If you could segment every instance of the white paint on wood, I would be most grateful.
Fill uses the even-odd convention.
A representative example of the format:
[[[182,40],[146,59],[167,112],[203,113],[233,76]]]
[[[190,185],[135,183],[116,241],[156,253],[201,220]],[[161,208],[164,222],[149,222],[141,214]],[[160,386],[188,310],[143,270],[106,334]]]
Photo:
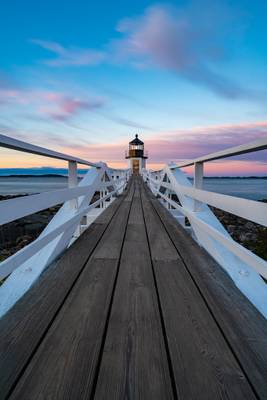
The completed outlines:
[[[265,226],[267,222],[267,205],[264,203],[243,199],[202,190],[203,168],[202,160],[195,160],[195,182],[193,186],[184,173],[178,168],[174,168],[173,164],[165,166],[162,171],[143,171],[143,177],[154,194],[162,199],[166,208],[173,214],[173,210],[169,207],[176,209],[188,219],[191,225],[192,237],[198,242],[200,246],[204,247],[217,262],[223,267],[233,280],[237,286],[247,297],[263,315],[267,318],[267,287],[265,282],[263,281],[262,276],[267,279],[267,263],[263,260],[233,240],[229,234],[207,205],[208,204]],[[169,190],[175,193],[181,205],[171,199],[168,194]],[[196,200],[201,206],[196,207]],[[181,220],[178,216],[177,221],[181,224]],[[259,145],[264,145],[266,142],[262,141]],[[165,194],[163,188],[168,189]]]
[[[33,242],[1,263],[0,264],[0,278],[8,277],[0,288],[0,317],[8,311],[16,302],[31,286],[41,274],[43,270],[51,264],[90,224],[97,215],[98,211],[93,215],[92,209],[98,206],[101,202],[105,202],[105,207],[111,204],[111,201],[107,202],[106,200],[111,198],[125,188],[126,183],[127,171],[121,174],[121,179],[115,183],[110,177],[111,175],[106,164],[100,163],[98,168],[91,168],[75,188],[76,178],[76,166],[70,163],[70,188],[51,192],[46,192],[41,194],[0,202],[0,209],[9,211],[13,209],[13,220],[24,215],[46,208],[64,201],[63,205],[38,238]],[[105,191],[105,195],[94,203],[90,204],[96,191]],[[74,208],[69,200],[77,198],[77,207]],[[80,224],[84,217],[88,218],[86,224]],[[11,211],[5,220],[10,220],[12,213]],[[102,180],[107,175],[107,181]],[[18,210],[18,205],[23,207]],[[97,209],[101,212],[103,209]]]
[[[194,165],[194,187],[198,189],[202,189],[203,185],[203,163],[201,162],[196,162]],[[195,199],[194,200],[194,211],[200,211],[201,209],[202,203]]]

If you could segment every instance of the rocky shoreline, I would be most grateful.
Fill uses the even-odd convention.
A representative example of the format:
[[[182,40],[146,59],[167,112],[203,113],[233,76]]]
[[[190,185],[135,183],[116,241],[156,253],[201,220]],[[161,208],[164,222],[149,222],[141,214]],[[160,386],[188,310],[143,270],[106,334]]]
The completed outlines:
[[[37,238],[61,206],[59,205],[29,216],[20,219],[0,227],[0,261],[2,261],[22,248]],[[211,207],[211,208],[217,217],[227,230],[233,239],[267,261],[267,228],[241,218],[221,210]],[[0,196],[0,201],[16,197],[18,196]],[[267,202],[267,199],[261,201]]]
[[[59,205],[19,219],[4,225],[0,226],[0,262],[18,251],[36,239],[47,225],[59,209],[60,205]],[[16,196],[8,195],[4,196],[0,195],[0,200],[6,200],[21,196]]]
[[[252,222],[242,218],[218,209],[210,207],[214,213],[223,225],[234,240],[265,260],[267,260],[267,228],[258,224]],[[267,203],[267,199],[264,199],[263,202]]]

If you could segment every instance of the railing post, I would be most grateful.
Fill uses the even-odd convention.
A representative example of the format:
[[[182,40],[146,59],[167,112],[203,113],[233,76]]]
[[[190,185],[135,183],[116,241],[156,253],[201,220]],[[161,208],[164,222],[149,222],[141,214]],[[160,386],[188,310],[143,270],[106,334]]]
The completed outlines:
[[[73,188],[77,186],[78,184],[77,164],[75,161],[74,161],[69,161],[68,164],[68,186],[69,188]],[[77,209],[78,205],[77,199],[73,199],[71,200],[70,201],[70,207],[73,208]]]
[[[172,191],[168,190],[167,195],[168,199],[171,199],[171,192]],[[169,202],[167,202],[167,209],[170,210],[171,208],[171,206]]]
[[[203,185],[203,162],[195,162],[194,165],[194,187],[197,189],[202,189]],[[200,201],[196,200],[194,200],[194,211],[200,211],[202,203]]]
[[[68,164],[68,186],[69,188],[73,188],[77,186],[78,184],[77,164],[77,162],[73,161],[69,161]],[[75,198],[71,200],[70,199],[69,204],[71,209],[77,210],[78,208],[78,200],[79,199]],[[75,237],[79,237],[81,233],[81,225],[82,221],[80,221],[79,225],[73,235]]]
[[[107,208],[107,204],[105,199],[103,202],[103,208],[106,209]],[[103,193],[103,197],[104,195],[105,197],[108,192],[106,188]]]

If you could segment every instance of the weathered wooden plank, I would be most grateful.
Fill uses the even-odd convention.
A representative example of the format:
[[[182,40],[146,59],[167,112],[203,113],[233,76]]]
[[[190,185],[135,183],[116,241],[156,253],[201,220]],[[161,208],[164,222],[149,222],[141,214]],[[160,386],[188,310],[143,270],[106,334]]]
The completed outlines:
[[[170,239],[166,233],[163,226],[156,222],[155,218],[155,214],[151,211],[151,207],[147,199],[142,196],[143,208],[147,211],[145,215],[146,227],[149,238],[151,256],[153,260],[179,260],[180,258],[175,248],[172,244]]]
[[[123,228],[125,224],[125,220],[129,207],[128,201],[124,201],[121,206],[121,210],[126,211],[118,213],[116,220],[116,229],[113,224],[110,225],[105,233],[105,239],[107,240],[102,240],[97,247],[94,253],[94,258],[117,259],[119,255],[121,248],[121,240],[124,233]]]
[[[4,397],[10,390],[33,353],[47,328],[60,307],[76,279],[83,268],[90,255],[106,228],[106,224],[96,222],[90,226],[88,230],[67,250],[61,258],[47,269],[41,276],[36,283],[14,307],[9,313],[0,320],[0,393],[0,398]],[[113,211],[114,213],[117,207],[114,203]],[[111,210],[107,213],[111,216]]]
[[[103,259],[94,257],[93,253],[57,315],[12,393],[11,398],[32,400],[52,398],[89,399],[95,379],[95,373],[98,362],[98,358],[101,346],[118,266],[119,258],[111,258]],[[120,238],[122,247],[123,239],[123,232],[126,228],[127,220],[131,205],[131,201],[124,201],[99,242],[96,248],[104,243],[108,243],[110,236],[116,233],[118,221],[124,220],[124,224],[120,228],[122,233]],[[110,226],[114,228],[109,230]]]
[[[141,206],[139,190],[136,190],[127,228],[122,254],[117,284],[100,368],[95,395],[95,399],[151,399],[169,399],[173,398],[170,376],[160,319],[147,240]]]
[[[117,229],[114,229],[113,225],[109,226],[105,235],[106,240],[101,241],[98,246],[94,254],[94,258],[111,258],[118,259],[121,249],[121,239],[124,233],[124,229],[120,229],[125,225],[125,216],[127,213],[120,212],[116,219]],[[127,203],[131,202],[134,195],[135,187],[135,181],[133,181],[129,189],[129,191],[125,196],[121,207],[128,211],[129,204]]]
[[[101,214],[101,221],[98,217],[95,221],[62,256],[60,259],[55,262],[44,272],[33,286],[25,295],[0,321],[0,398],[4,398],[11,389],[24,368],[53,318],[62,304],[70,289],[80,273],[93,250],[96,246],[111,220],[121,204],[123,197],[117,200]]]
[[[159,215],[172,240],[181,256],[188,270],[194,279],[217,322],[224,334],[235,355],[246,374],[259,398],[263,399],[267,399],[267,322],[264,318],[237,288],[232,280],[214,260],[209,255],[206,251],[198,246],[195,242],[177,223],[167,210],[155,199],[153,195],[149,194],[151,197],[153,206]]]
[[[105,324],[105,320],[108,310],[116,272],[117,262],[113,259],[105,260],[101,259],[95,260],[90,260],[77,286],[77,290],[81,291],[79,295],[74,291],[70,294],[63,307],[18,383],[10,398],[15,399],[35,400],[44,399],[89,399],[95,376],[95,372]]]
[[[175,249],[154,209],[144,191],[142,193],[143,206],[149,241],[151,248],[152,258],[162,312],[174,375],[178,398],[187,399],[208,399],[212,400],[225,398],[236,400],[256,398],[251,387],[235,359],[225,339],[213,318],[206,304],[180,258],[176,259],[165,259],[163,252],[168,244]],[[157,236],[152,236],[152,232],[158,232]]]

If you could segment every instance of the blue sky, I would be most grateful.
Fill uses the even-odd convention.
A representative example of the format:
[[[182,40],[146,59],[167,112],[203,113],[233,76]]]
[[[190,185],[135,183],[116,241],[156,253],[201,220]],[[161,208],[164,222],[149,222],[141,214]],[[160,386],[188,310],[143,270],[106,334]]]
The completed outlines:
[[[18,1],[0,3],[1,20],[0,109],[0,128],[2,133],[38,144],[77,154],[86,158],[119,162],[129,140],[137,131],[151,149],[151,163],[162,162],[195,156],[266,135],[267,65],[267,29],[266,24],[267,6],[265,1],[175,1],[168,3],[144,1],[106,1],[102,2],[74,1],[50,1]],[[266,157],[258,157],[258,162],[264,162]]]

